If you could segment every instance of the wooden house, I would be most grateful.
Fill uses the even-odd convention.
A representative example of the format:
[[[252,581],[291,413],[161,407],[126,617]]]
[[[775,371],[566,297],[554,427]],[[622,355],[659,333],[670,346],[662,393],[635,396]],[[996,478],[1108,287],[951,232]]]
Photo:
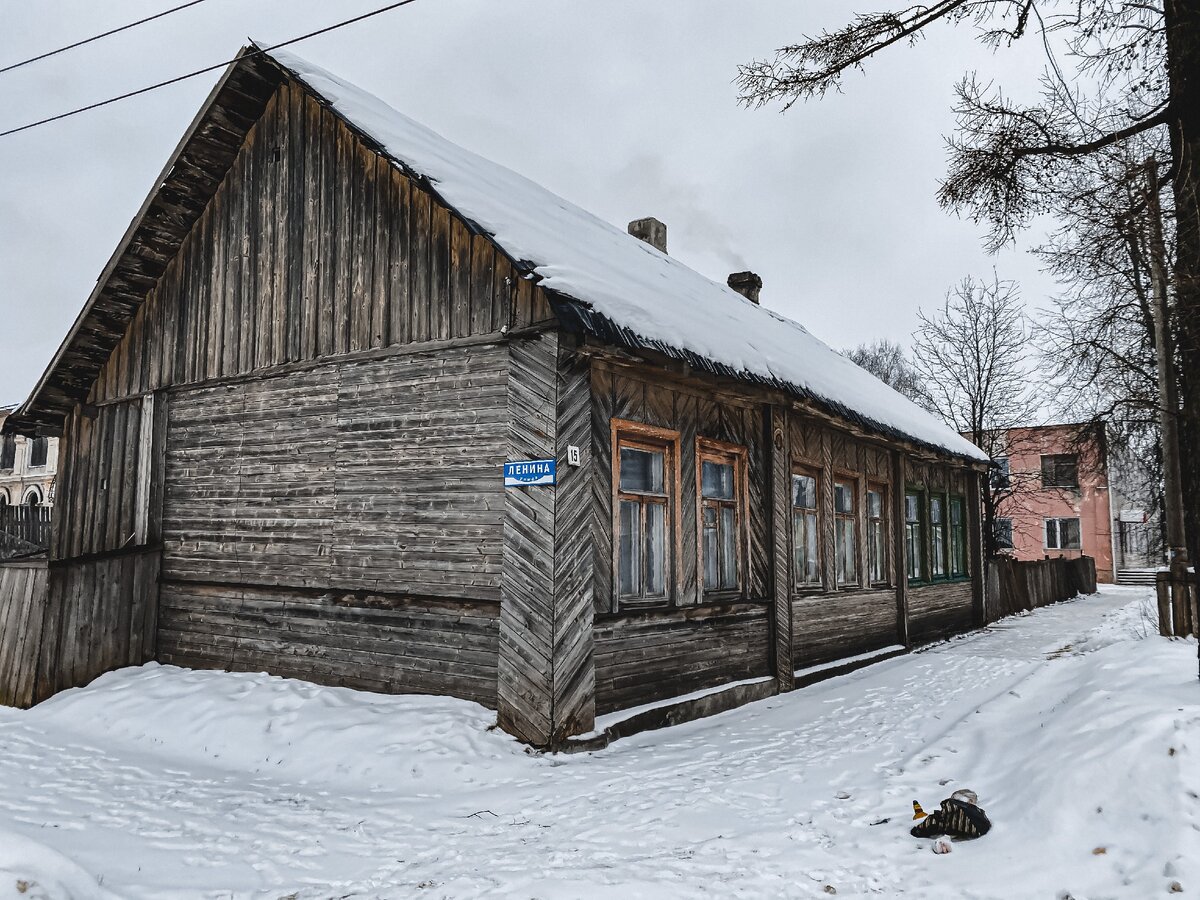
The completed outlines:
[[[753,276],[715,284],[668,256],[659,222],[638,222],[639,237],[608,225],[513,173],[460,149],[366,94],[291,55],[247,49],[222,77],[162,173],[39,384],[6,428],[62,438],[43,630],[37,645],[37,699],[118,666],[147,662],[271,673],[377,691],[446,693],[495,707],[502,728],[543,747],[593,728],[597,715],[750,678],[785,691],[805,669],[884,648],[932,641],[978,624],[982,605],[978,486],[987,461],[978,449],[784,318],[759,305]]]

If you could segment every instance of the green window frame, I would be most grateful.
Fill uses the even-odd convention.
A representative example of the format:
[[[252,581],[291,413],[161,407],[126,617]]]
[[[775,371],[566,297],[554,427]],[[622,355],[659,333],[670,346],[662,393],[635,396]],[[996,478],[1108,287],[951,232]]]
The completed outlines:
[[[949,499],[949,541],[950,571],[951,577],[959,578],[969,576],[969,571],[967,548],[967,531],[965,498],[958,495],[951,495]]]
[[[929,494],[929,505],[930,565],[930,579],[944,579],[948,577],[949,569],[947,557],[947,538],[948,512],[945,494]]]
[[[924,536],[927,519],[927,511],[924,492],[917,489],[906,489],[904,500],[905,555],[907,576],[910,583],[920,582],[925,579],[926,567],[924,547],[925,543]]]

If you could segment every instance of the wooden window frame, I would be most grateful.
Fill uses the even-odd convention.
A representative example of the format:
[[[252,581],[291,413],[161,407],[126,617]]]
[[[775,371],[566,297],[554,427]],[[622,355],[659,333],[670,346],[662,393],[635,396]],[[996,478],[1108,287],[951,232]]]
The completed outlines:
[[[682,567],[680,509],[681,485],[680,451],[681,435],[679,431],[613,417],[610,422],[611,472],[611,537],[612,593],[610,603],[613,613],[625,609],[661,609],[679,604],[682,581]],[[665,542],[671,557],[664,569],[665,591],[663,596],[622,598],[620,588],[620,503],[623,498],[643,502],[643,494],[623,494],[620,489],[620,450],[622,446],[656,452],[665,451],[663,475],[667,509],[665,526],[667,530]]]
[[[836,469],[832,474],[830,497],[832,502],[834,559],[832,561],[832,585],[835,590],[857,590],[862,588],[865,582],[865,574],[863,570],[863,531],[864,515],[863,502],[865,498],[862,479],[859,475]],[[856,545],[854,556],[855,580],[843,582],[839,580],[837,567],[838,529],[839,520],[852,519]],[[839,483],[850,486],[854,505],[854,512],[850,514],[839,513],[837,507],[837,487]]]
[[[927,554],[929,565],[927,580],[933,582],[940,582],[950,580],[951,572],[949,553],[949,495],[944,491],[928,491],[926,497],[927,506],[926,515],[926,529],[928,537],[928,549]],[[934,572],[935,553],[934,536],[935,530],[940,531],[941,559],[941,573]],[[941,502],[942,513],[940,525],[935,525],[932,515],[933,503],[935,499]]]
[[[813,508],[817,538],[816,545],[817,560],[816,558],[817,578],[815,582],[799,582],[794,544],[796,507],[794,503],[791,480],[789,477],[789,507],[790,513],[789,528],[791,552],[789,556],[789,568],[791,572],[791,590],[793,594],[809,595],[826,591],[826,575],[824,555],[824,523],[825,515],[822,502],[823,486],[823,471],[819,465],[800,461],[793,461],[791,468],[791,476],[801,475],[813,478],[816,504]]]
[[[34,469],[43,469],[48,466],[49,452],[49,438],[42,436],[37,436],[27,439],[27,445],[28,449],[27,458],[27,468],[31,470]],[[35,462],[35,453],[40,453],[41,457],[41,462]]]
[[[929,544],[927,532],[929,526],[928,491],[920,487],[908,486],[904,490],[903,516],[905,556],[905,576],[909,585],[927,584],[929,576]],[[910,559],[908,537],[909,523],[907,513],[909,495],[915,495],[917,499],[916,507],[918,516],[916,524],[921,543],[920,553],[917,562],[918,575],[909,574],[908,564]]]
[[[872,587],[881,588],[889,587],[892,582],[890,560],[891,555],[890,550],[893,532],[889,518],[889,485],[884,482],[868,480],[865,487],[864,498],[868,500],[864,505],[864,521],[866,533],[866,583]],[[871,492],[879,493],[881,500],[879,521],[882,535],[881,579],[873,579],[871,569],[872,547],[870,529],[872,519],[869,507],[869,496]]]
[[[749,572],[749,552],[748,451],[745,446],[707,438],[698,437],[696,441],[696,460],[697,588],[699,596],[706,602],[717,602],[744,599],[748,596]],[[703,513],[706,501],[703,495],[702,469],[705,459],[723,464],[733,464],[735,481],[733,505],[735,509],[737,534],[735,545],[738,554],[737,567],[737,588],[706,590],[704,582],[703,531]],[[714,501],[721,505],[729,505],[729,501]]]

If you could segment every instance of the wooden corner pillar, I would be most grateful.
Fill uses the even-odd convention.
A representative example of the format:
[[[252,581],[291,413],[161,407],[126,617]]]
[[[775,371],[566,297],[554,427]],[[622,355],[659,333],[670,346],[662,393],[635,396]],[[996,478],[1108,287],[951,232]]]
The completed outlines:
[[[892,533],[892,557],[895,576],[897,611],[897,640],[907,648],[911,649],[912,643],[909,632],[907,557],[905,498],[907,483],[907,474],[904,457],[898,450],[892,450],[891,455],[892,478],[893,488],[891,495],[893,528]]]
[[[770,409],[768,443],[770,455],[771,520],[772,602],[773,671],[779,692],[794,689],[793,622],[790,585],[791,480],[790,435],[787,408],[774,405]]]
[[[558,335],[552,332],[511,342],[507,411],[507,459],[511,461],[556,459],[557,484],[505,488],[497,701],[499,726],[523,741],[541,747],[552,746],[572,735],[591,730],[595,717],[595,684],[593,659],[592,498],[589,463],[591,415],[589,366],[570,354],[560,354]],[[569,459],[569,447],[579,448],[579,466]]]
[[[987,610],[986,586],[987,576],[984,549],[986,537],[983,533],[981,504],[983,490],[987,489],[986,475],[968,469],[967,476],[968,482],[967,501],[969,548],[968,564],[972,583],[972,600],[974,623],[977,628],[987,624],[986,608]]]

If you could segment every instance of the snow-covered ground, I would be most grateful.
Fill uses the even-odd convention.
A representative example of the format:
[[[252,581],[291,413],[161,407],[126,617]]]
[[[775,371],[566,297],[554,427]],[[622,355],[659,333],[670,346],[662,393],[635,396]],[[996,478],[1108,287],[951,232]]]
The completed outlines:
[[[268,677],[195,672],[153,665],[114,673],[26,712],[0,709],[0,899],[40,897],[547,898],[919,896],[925,898],[1149,898],[1169,895],[1173,881],[1189,896],[1200,892],[1200,700],[1195,643],[1153,637],[1145,589],[1105,588],[1101,594],[998,623],[981,633],[703,721],[629,738],[593,755],[537,756],[488,726],[494,717],[480,706],[442,698],[386,697]],[[940,856],[908,833],[913,798],[929,808],[960,786],[974,789],[995,824],[990,835]]]

